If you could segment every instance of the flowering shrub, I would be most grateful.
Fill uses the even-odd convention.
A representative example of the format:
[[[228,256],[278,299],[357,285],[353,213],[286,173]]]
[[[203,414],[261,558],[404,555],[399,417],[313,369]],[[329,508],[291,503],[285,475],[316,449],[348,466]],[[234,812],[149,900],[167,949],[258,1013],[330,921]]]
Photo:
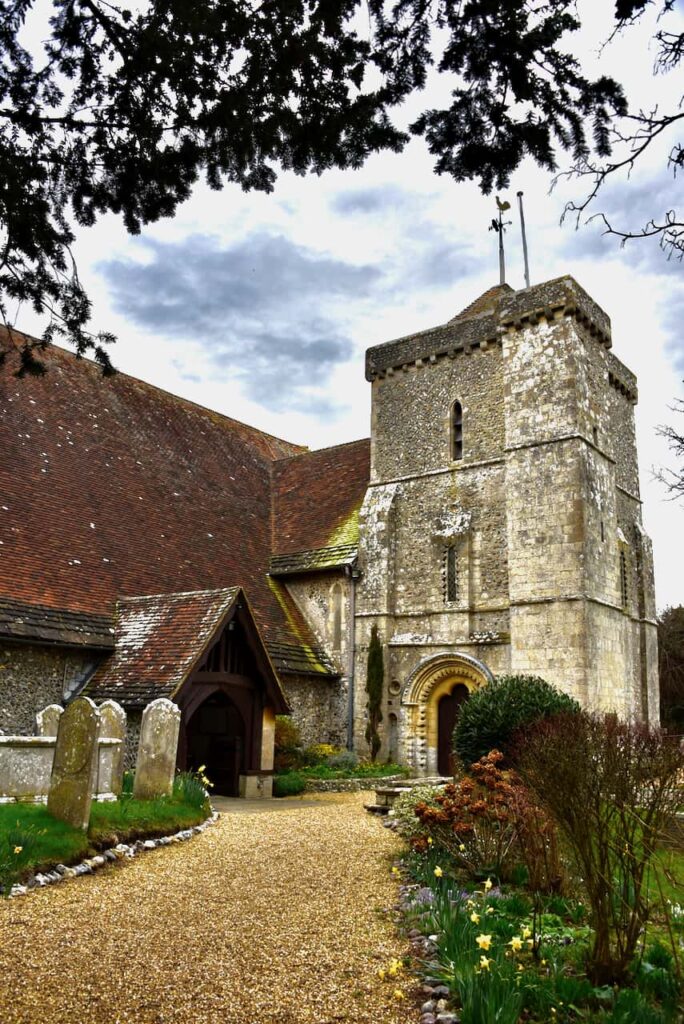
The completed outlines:
[[[493,751],[472,766],[471,773],[437,791],[431,791],[429,801],[408,793],[406,798],[411,799],[418,824],[412,831],[405,827],[401,830],[415,850],[423,851],[432,843],[445,851],[475,879],[493,874],[501,878],[509,877],[514,863],[521,862],[525,866],[529,888],[535,891],[561,891],[565,878],[560,856],[557,831],[552,821],[534,801],[517,776],[511,772],[505,773],[499,768],[504,756],[498,751]]]
[[[445,786],[443,790],[435,795],[432,803],[418,802],[415,807],[415,814],[427,835],[420,835],[411,841],[415,849],[425,849],[429,836],[475,878],[488,874],[502,875],[516,839],[516,822],[512,811],[513,787],[498,766],[504,755],[497,751],[492,751],[472,766],[472,776],[465,776],[458,781]]]

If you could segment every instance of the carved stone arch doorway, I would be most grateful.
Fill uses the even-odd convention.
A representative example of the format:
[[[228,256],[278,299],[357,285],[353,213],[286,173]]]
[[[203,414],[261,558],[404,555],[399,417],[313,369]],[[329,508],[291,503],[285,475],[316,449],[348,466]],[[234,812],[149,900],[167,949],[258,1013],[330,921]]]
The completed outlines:
[[[492,673],[486,665],[469,655],[463,654],[440,654],[422,661],[409,678],[402,700],[405,728],[405,747],[408,764],[420,775],[450,774],[450,759],[451,737],[460,705],[472,691],[492,680]]]

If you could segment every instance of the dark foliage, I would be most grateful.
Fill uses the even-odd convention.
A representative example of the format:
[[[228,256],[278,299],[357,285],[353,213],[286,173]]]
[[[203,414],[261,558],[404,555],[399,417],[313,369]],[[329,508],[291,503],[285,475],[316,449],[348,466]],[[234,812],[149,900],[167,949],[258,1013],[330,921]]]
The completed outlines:
[[[579,711],[579,704],[569,696],[559,691],[539,677],[523,676],[502,676],[471,694],[467,702],[462,706],[454,733],[453,744],[454,751],[466,767],[483,757],[491,750],[496,749],[508,755],[510,750],[511,739],[516,731],[531,724],[539,718],[559,713]]]
[[[54,0],[43,52],[31,53],[22,44],[22,32],[36,0],[0,0],[0,311],[7,319],[8,305],[26,301],[49,317],[44,340],[67,335],[81,354],[91,348],[106,370],[110,365],[105,346],[112,336],[88,333],[90,305],[72,261],[73,222],[87,226],[109,211],[121,217],[131,233],[175,211],[201,175],[214,190],[231,181],[245,190],[270,191],[280,167],[301,173],[359,166],[373,151],[402,149],[411,134],[425,136],[439,173],[479,181],[485,191],[504,186],[522,159],[529,155],[543,167],[554,168],[557,146],[580,161],[609,155],[612,119],[626,110],[620,85],[609,79],[587,80],[566,42],[578,26],[574,5],[567,0],[453,3],[449,0],[370,0],[362,5],[359,0],[203,0],[185,4],[152,0],[135,11],[100,0]],[[423,86],[430,68],[456,77],[448,106],[424,111],[406,134],[391,124],[391,108]],[[21,372],[40,372],[40,353],[16,339],[22,353]],[[617,18],[638,16],[642,4],[619,5]]]
[[[662,723],[676,733],[684,734],[684,606],[667,609],[658,616],[658,642],[660,693],[660,710]]]
[[[382,719],[382,701],[384,685],[384,662],[382,645],[378,635],[377,625],[373,624],[368,653],[366,689],[368,695],[367,710],[368,721],[365,736],[370,752],[371,760],[374,761],[380,749],[381,741],[378,730]]]

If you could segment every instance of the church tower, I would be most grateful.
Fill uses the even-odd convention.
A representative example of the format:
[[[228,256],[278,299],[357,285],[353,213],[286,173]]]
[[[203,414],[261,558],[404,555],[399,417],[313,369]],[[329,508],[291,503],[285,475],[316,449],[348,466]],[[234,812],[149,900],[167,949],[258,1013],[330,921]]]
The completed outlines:
[[[372,348],[367,352],[366,375],[372,384],[371,477],[360,518],[359,579],[356,590],[355,746],[364,749],[366,656],[371,627],[376,623],[385,653],[386,691],[383,712],[383,752],[427,773],[448,770],[449,740],[460,702],[495,673],[538,674],[592,708],[657,722],[658,704],[655,614],[651,549],[641,525],[633,409],[637,396],[634,376],[610,353],[610,319],[571,277],[565,277],[516,292],[506,285],[494,287],[445,325]]]

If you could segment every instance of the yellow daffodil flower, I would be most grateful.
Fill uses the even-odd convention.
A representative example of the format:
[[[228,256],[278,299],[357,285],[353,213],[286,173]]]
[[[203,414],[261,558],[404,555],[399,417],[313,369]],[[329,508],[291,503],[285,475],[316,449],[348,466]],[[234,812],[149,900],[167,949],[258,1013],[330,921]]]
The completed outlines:
[[[480,958],[480,969],[485,970],[489,970],[489,966],[493,959],[482,956]]]
[[[529,927],[525,926],[522,930],[521,934],[523,939],[527,939],[531,937],[532,933]]]
[[[514,936],[508,944],[514,952],[519,952],[522,948],[522,939],[518,936]]]
[[[480,915],[479,915],[474,911],[473,911],[470,916],[471,923],[478,924],[480,923]]]
[[[392,875],[396,876],[400,876],[400,871],[395,865],[391,870]]]
[[[443,871],[442,869],[439,865],[435,867],[434,872],[435,877],[440,878],[443,876]]]
[[[466,849],[466,848],[465,844],[461,843],[459,846],[459,850],[460,852],[464,852]]]
[[[482,949],[486,951],[490,950],[491,940],[491,935],[484,934],[480,934],[476,939],[477,945]]]
[[[490,877],[485,881],[484,886],[485,893],[492,889],[493,885],[493,884]]]
[[[15,846],[14,849],[14,854],[17,855],[21,853],[24,847],[20,846]]]
[[[475,907],[475,902],[471,899],[466,900],[466,905],[468,909],[471,909]]]
[[[489,906],[486,910],[486,914],[493,914],[494,912],[494,908],[490,907]]]
[[[517,968],[518,972],[522,972],[524,969],[523,964],[519,962]]]
[[[527,942],[527,944],[529,948],[533,948],[534,946],[534,940],[532,939],[528,939]]]

